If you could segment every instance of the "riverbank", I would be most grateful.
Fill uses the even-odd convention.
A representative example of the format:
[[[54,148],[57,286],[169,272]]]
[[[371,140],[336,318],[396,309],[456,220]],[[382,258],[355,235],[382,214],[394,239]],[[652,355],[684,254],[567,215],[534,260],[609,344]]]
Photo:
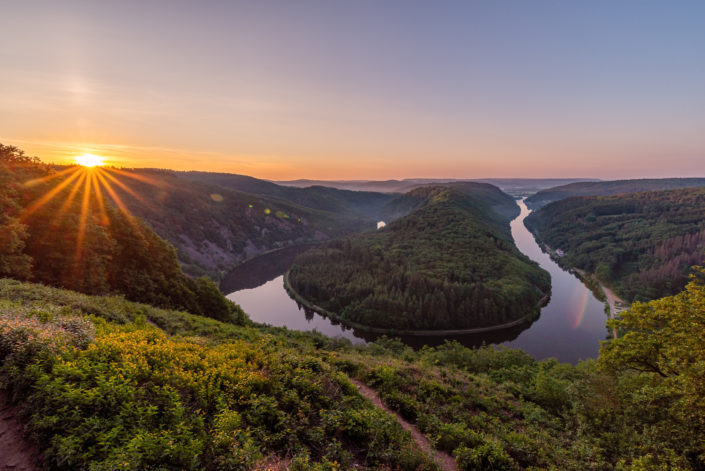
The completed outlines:
[[[575,273],[580,279],[593,293],[597,299],[606,303],[608,308],[608,314],[610,318],[614,318],[615,316],[628,308],[629,304],[619,297],[616,293],[606,286],[592,274],[580,269],[566,265],[561,263],[561,257],[557,252],[547,245],[542,243],[540,246],[551,258],[555,263],[571,272]]]
[[[618,314],[627,309],[628,309],[628,304],[618,296],[610,289],[600,282],[598,281],[599,285],[603,292],[607,300],[610,310],[610,317],[613,318]]]
[[[513,321],[493,326],[464,329],[422,330],[401,330],[373,327],[361,324],[344,319],[338,315],[312,303],[301,295],[290,285],[288,277],[289,273],[288,270],[283,276],[284,287],[287,292],[292,298],[305,307],[319,314],[342,324],[348,327],[368,333],[401,336],[417,336],[421,337],[438,336],[447,336],[473,334],[496,331],[512,328],[534,320],[538,317],[539,313],[532,315],[526,315]],[[546,294],[538,303],[539,308],[547,302],[550,298],[550,294]]]

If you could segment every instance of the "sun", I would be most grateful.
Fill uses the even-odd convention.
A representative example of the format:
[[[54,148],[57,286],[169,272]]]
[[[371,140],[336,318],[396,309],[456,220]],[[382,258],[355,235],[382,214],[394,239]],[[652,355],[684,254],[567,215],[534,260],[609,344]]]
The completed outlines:
[[[95,167],[100,166],[104,164],[103,157],[98,156],[93,154],[85,154],[78,156],[74,159],[77,164],[86,167]]]

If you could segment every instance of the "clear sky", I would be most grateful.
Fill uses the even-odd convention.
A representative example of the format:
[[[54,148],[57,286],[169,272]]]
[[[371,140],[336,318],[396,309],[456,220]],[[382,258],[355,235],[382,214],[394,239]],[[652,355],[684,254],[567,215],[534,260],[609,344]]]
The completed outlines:
[[[523,1],[362,0],[280,1],[58,1],[4,0],[0,32],[0,143],[15,145],[48,161],[67,161],[76,155],[91,151],[118,165],[225,171],[275,179],[313,178],[374,179],[417,177],[607,177],[705,176],[705,1],[693,1]]]

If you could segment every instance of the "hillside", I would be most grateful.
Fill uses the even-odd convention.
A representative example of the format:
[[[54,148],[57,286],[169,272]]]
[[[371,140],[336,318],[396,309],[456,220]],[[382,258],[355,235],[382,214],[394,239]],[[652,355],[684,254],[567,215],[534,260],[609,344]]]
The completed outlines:
[[[321,241],[374,227],[375,221],[361,216],[313,209],[276,198],[235,191],[223,187],[185,179],[170,171],[148,170],[120,170],[118,177],[130,186],[128,191],[117,185],[115,189],[131,212],[143,219],[159,234],[175,246],[186,271],[194,275],[206,274],[218,279],[232,266],[248,258],[272,249],[314,241]]]
[[[319,185],[314,185],[303,188],[285,186],[243,175],[190,171],[192,172],[177,172],[177,176],[190,180],[211,184],[238,191],[280,198],[292,203],[306,207],[340,214],[344,213],[379,220],[379,211],[388,202],[393,199],[395,195],[366,191],[355,191],[345,190]]]
[[[395,221],[382,230],[358,235],[321,245],[299,256],[289,272],[289,281],[294,290],[311,302],[339,316],[345,322],[395,330],[424,330],[457,329],[491,326],[538,314],[538,302],[550,289],[549,275],[518,251],[513,243],[507,220],[492,211],[489,203],[455,190],[443,187],[422,187],[397,200],[410,214]]]
[[[576,178],[493,178],[471,179],[433,178],[412,178],[400,180],[319,180],[305,179],[282,181],[275,181],[278,185],[290,187],[306,188],[312,186],[323,186],[341,189],[361,191],[369,191],[387,193],[402,193],[410,191],[421,186],[432,185],[436,186],[451,183],[464,183],[468,182],[481,183],[487,183],[498,187],[503,191],[513,195],[520,195],[532,194],[542,189],[575,182],[590,181],[595,181],[594,179]]]
[[[705,178],[666,178],[664,179],[639,179],[592,182],[578,182],[541,190],[525,199],[528,208],[536,210],[554,201],[575,196],[604,196],[639,192],[664,190],[684,188],[701,187],[705,186]]]
[[[473,199],[484,208],[488,207],[500,216],[508,220],[515,218],[519,213],[519,208],[514,199],[495,186],[487,183],[465,182],[454,182],[441,185],[424,185],[396,197],[387,203],[380,211],[380,219],[389,222],[404,216],[425,205],[437,194],[440,187],[451,188]]]
[[[697,373],[705,361],[702,334],[705,330],[698,306],[705,304],[705,287],[696,281],[678,296],[635,306],[613,325],[624,335],[604,346],[598,364],[592,361],[573,366],[550,360],[539,362],[518,350],[486,348],[471,350],[454,343],[415,352],[398,341],[382,340],[367,347],[352,347],[348,342],[272,328],[235,326],[177,311],[167,311],[113,297],[98,297],[9,280],[0,280],[0,382],[26,425],[27,437],[39,450],[40,469],[175,469],[242,470],[281,469],[331,471],[344,469],[421,471],[439,469],[392,417],[363,398],[354,384],[362,383],[379,395],[384,403],[430,439],[435,448],[451,453],[461,470],[585,469],[618,470],[702,469],[705,438],[702,383]]]
[[[616,292],[626,299],[652,299],[677,293],[685,286],[692,266],[702,264],[705,259],[705,188],[688,189],[627,194],[614,196],[570,198],[549,204],[526,218],[526,225],[540,241],[554,249],[560,249],[566,254],[558,260],[564,266],[578,268],[594,274],[604,283],[614,288]]]
[[[0,145],[0,275],[35,281],[92,294],[120,293],[129,299],[168,308],[182,309],[224,320],[244,322],[245,316],[239,308],[223,297],[213,282],[204,278],[194,279],[186,276],[180,268],[174,248],[143,223],[128,212],[112,206],[99,189],[96,171],[82,167],[70,167],[57,171],[36,159],[26,156],[17,148]]]

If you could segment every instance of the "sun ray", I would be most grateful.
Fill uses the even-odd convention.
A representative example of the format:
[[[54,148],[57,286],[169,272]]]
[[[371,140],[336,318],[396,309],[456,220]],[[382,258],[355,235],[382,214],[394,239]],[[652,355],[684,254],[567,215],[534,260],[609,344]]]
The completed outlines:
[[[76,247],[76,261],[80,260],[82,256],[83,246],[88,222],[88,218],[90,207],[91,185],[91,178],[86,178],[85,180],[80,219],[79,223]]]
[[[61,218],[67,212],[81,187],[86,175],[84,172],[72,188],[71,191],[63,205],[52,219],[44,236],[39,241],[40,245],[44,244],[52,235],[55,235],[54,230],[58,224]]]
[[[101,224],[106,225],[110,222],[105,208],[105,204],[102,192],[101,184],[100,186],[99,182],[98,177],[95,172],[91,172],[90,176],[93,182],[93,186],[95,189],[95,193],[96,199],[98,203],[99,208],[101,217]]]
[[[107,182],[103,176],[103,172],[95,174],[103,186],[115,203],[120,211],[124,214],[127,220],[133,228],[137,230],[141,234],[138,224],[134,221],[132,215],[122,200],[111,186],[109,182]]]
[[[38,184],[47,182],[57,178],[71,172],[78,172],[81,170],[80,167],[73,166],[66,169],[43,177],[30,180],[24,182],[24,187],[29,187],[34,186]]]
[[[109,179],[116,185],[139,201],[141,203],[148,207],[151,211],[156,209],[140,195],[130,188],[125,184],[114,177],[108,173],[103,171],[102,169],[98,169],[98,172],[105,177]]]
[[[167,187],[170,185],[168,183],[161,181],[142,175],[137,174],[133,172],[128,172],[120,169],[114,168],[103,168],[104,171],[117,173],[117,174],[143,182],[154,186],[161,187]]]
[[[66,200],[52,220],[50,224],[50,227],[55,225],[58,221],[69,208],[83,184],[87,177],[86,172],[82,172],[79,178],[73,186]]]
[[[81,175],[81,172],[76,172],[68,177],[68,178],[59,184],[50,191],[29,206],[23,211],[21,215],[21,219],[24,220],[39,209],[50,201],[73,181]]]

